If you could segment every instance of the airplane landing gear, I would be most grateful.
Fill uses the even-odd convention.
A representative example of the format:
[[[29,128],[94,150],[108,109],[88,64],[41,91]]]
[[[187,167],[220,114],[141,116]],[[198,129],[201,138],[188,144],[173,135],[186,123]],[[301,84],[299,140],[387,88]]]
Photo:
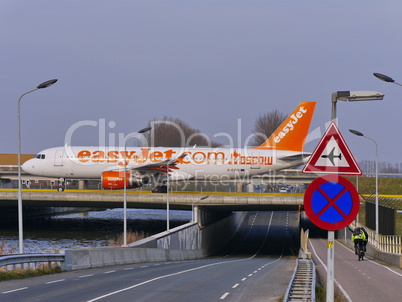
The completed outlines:
[[[64,178],[60,178],[58,181],[59,183],[58,192],[63,192],[64,190],[65,184],[65,180]]]
[[[167,186],[156,186],[152,191],[152,193],[167,193]]]

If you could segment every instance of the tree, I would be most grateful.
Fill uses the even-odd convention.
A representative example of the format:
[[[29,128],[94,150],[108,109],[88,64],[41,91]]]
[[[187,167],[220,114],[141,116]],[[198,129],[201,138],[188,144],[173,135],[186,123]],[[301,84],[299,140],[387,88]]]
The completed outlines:
[[[156,118],[152,121],[148,121],[148,126],[152,127],[152,130],[144,134],[146,140],[149,146],[154,147],[190,147],[195,145],[201,147],[218,147],[222,145],[210,140],[208,136],[197,129],[191,127],[185,122],[177,118],[173,118],[165,116],[162,120],[157,120]]]
[[[288,116],[276,110],[263,114],[258,117],[256,121],[253,129],[254,139],[252,143],[253,145],[258,146],[264,143],[271,135],[280,125],[284,120]]]

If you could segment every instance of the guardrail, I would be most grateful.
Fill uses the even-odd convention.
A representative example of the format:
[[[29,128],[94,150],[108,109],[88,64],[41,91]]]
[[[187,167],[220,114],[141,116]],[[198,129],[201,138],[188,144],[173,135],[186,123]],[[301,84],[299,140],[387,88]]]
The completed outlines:
[[[0,256],[0,267],[4,267],[4,269],[7,273],[8,266],[13,266],[13,269],[15,269],[17,265],[20,265],[23,270],[28,263],[28,269],[31,263],[35,263],[35,269],[38,263],[48,263],[48,266],[51,267],[51,263],[54,262],[58,264],[65,261],[65,254],[24,254],[22,255],[14,255]]]
[[[284,301],[288,302],[293,301],[315,301],[315,294],[316,274],[314,262],[310,259],[302,259],[300,257],[297,261],[297,265],[295,269],[290,283],[284,297]]]

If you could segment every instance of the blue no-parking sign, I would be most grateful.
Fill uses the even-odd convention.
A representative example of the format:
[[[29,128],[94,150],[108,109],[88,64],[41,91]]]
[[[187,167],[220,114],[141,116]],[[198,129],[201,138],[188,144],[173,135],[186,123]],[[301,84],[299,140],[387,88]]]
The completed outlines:
[[[349,225],[355,218],[359,211],[360,205],[360,201],[358,193],[352,183],[345,178],[338,175],[327,175],[316,179],[308,187],[304,196],[304,205],[305,211],[310,220],[317,226],[323,229],[332,231],[341,229]]]

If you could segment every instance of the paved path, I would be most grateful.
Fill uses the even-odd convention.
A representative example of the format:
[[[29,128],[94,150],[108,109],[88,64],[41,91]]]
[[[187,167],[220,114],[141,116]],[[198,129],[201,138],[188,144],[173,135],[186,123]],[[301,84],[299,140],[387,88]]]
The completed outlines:
[[[335,244],[335,265],[334,270],[336,283],[340,284],[341,290],[345,292],[349,301],[358,302],[380,301],[395,302],[402,302],[402,270],[398,268],[385,265],[379,262],[373,260],[369,257],[363,261],[358,261],[358,258],[350,248],[336,241]],[[327,249],[327,239],[311,239],[309,246],[310,251],[313,255],[317,269],[323,271],[326,279]]]

